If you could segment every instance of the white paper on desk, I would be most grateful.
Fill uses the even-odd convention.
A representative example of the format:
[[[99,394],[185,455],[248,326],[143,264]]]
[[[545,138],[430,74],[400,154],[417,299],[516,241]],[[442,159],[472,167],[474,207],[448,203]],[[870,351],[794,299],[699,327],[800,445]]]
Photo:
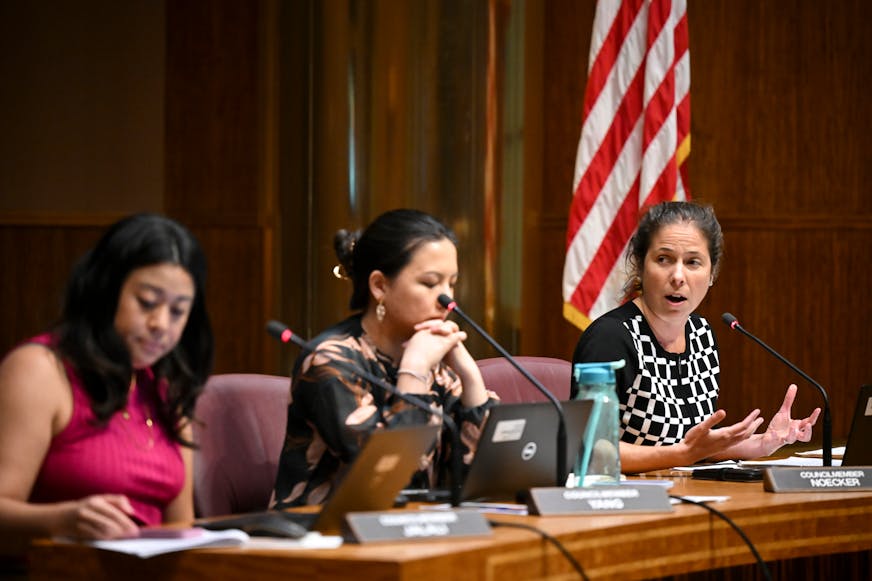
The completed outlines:
[[[824,457],[823,456],[823,449],[817,449],[802,452],[798,452],[794,455],[801,457],[820,458]],[[842,458],[844,454],[845,450],[845,446],[841,446],[837,447],[832,447],[832,458]]]
[[[822,458],[816,458],[802,457],[796,456],[792,456],[788,458],[765,460],[745,460],[741,461],[741,466],[753,466],[764,467],[768,466],[793,467],[809,467],[822,466]],[[841,459],[832,458],[832,466],[841,466]]]
[[[690,501],[703,503],[710,502],[722,502],[729,500],[730,496],[711,496],[689,495],[682,495],[680,498],[676,497],[670,497],[670,503],[674,505],[682,503],[681,498],[684,498]]]
[[[100,549],[124,553],[137,556],[141,558],[147,558],[162,554],[198,548],[211,547],[226,547],[243,545],[249,541],[249,535],[240,529],[230,529],[218,531],[214,531],[203,529],[201,534],[192,537],[160,539],[150,538],[146,539],[140,538],[113,540],[88,541],[87,544]]]
[[[528,508],[525,504],[507,503],[485,502],[462,502],[459,507],[454,507],[450,504],[446,503],[433,505],[422,506],[421,510],[442,510],[449,511],[458,508],[470,509],[483,513],[528,515]]]
[[[674,487],[674,481],[669,479],[653,479],[635,478],[633,479],[620,480],[622,485],[635,486],[639,485],[658,486],[662,487],[666,489],[670,489]]]
[[[739,466],[738,462],[731,460],[726,460],[716,463],[695,465],[675,467],[671,470],[678,471],[687,471],[715,469],[719,469],[729,467],[737,467]]]
[[[293,539],[289,538],[265,537],[252,537],[245,545],[245,549],[277,549],[281,550],[298,549],[332,549],[337,548],[343,544],[343,540],[342,536],[324,535],[316,531],[312,531],[300,538]]]

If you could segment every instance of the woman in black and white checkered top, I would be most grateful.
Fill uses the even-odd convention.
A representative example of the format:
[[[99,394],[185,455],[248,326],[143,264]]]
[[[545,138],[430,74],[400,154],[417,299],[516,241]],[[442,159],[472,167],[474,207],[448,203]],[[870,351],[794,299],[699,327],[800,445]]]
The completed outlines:
[[[574,353],[573,363],[625,360],[627,366],[616,371],[616,385],[620,402],[621,432],[620,456],[623,472],[633,473],[691,464],[702,459],[746,459],[769,455],[785,444],[810,440],[820,409],[803,419],[791,419],[791,410],[797,386],[789,385],[782,405],[763,433],[755,433],[764,421],[758,408],[734,425],[713,429],[727,414],[717,408],[719,362],[717,341],[710,324],[694,312],[717,277],[723,246],[722,232],[712,208],[688,202],[663,202],[647,210],[631,240],[626,254],[631,277],[625,286],[626,303],[596,319],[582,335]],[[572,381],[573,398],[579,389]]]

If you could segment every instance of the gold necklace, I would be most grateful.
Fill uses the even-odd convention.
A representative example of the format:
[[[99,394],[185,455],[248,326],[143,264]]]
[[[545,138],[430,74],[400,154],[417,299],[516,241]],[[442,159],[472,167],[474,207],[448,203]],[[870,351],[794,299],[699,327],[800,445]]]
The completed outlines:
[[[149,430],[148,440],[147,442],[146,449],[152,449],[155,443],[153,430],[154,424],[150,412],[146,405],[145,412],[145,424]],[[134,375],[131,381],[128,398],[127,406],[129,407],[134,396],[136,388],[136,379]],[[122,416],[125,421],[128,422],[132,419],[127,407],[122,412]],[[142,447],[138,440],[133,435],[125,423],[125,428],[132,440],[140,447]]]

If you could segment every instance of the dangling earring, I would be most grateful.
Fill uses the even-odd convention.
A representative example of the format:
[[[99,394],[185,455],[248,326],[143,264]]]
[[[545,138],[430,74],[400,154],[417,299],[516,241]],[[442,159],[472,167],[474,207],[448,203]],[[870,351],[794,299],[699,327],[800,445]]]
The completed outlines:
[[[376,308],[376,316],[379,323],[382,323],[384,319],[386,314],[386,310],[382,300],[380,300]]]
[[[710,281],[708,286],[711,287],[713,286],[713,276],[712,278],[711,276]]]

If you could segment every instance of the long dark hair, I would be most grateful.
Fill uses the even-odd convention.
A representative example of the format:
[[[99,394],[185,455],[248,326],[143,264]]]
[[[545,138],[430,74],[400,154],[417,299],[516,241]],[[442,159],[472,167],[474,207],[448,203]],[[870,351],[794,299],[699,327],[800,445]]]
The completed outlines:
[[[103,422],[126,405],[133,369],[130,354],[115,329],[114,322],[121,288],[131,272],[138,268],[165,263],[182,266],[193,279],[195,294],[187,322],[178,344],[152,367],[155,376],[168,382],[167,400],[161,411],[161,420],[179,441],[180,419],[193,417],[194,406],[212,369],[214,344],[210,321],[207,313],[205,292],[206,260],[197,240],[186,228],[171,219],[153,214],[136,214],[113,224],[75,266],[68,283],[62,315],[55,329],[58,353],[75,368],[91,401],[91,407],[98,421]]]
[[[457,238],[451,229],[434,217],[421,211],[409,209],[397,209],[380,214],[362,233],[339,230],[334,237],[334,249],[344,273],[354,283],[350,304],[351,310],[364,310],[369,303],[369,276],[376,269],[389,278],[396,276],[409,262],[415,251],[424,243],[447,239],[457,246]]]

